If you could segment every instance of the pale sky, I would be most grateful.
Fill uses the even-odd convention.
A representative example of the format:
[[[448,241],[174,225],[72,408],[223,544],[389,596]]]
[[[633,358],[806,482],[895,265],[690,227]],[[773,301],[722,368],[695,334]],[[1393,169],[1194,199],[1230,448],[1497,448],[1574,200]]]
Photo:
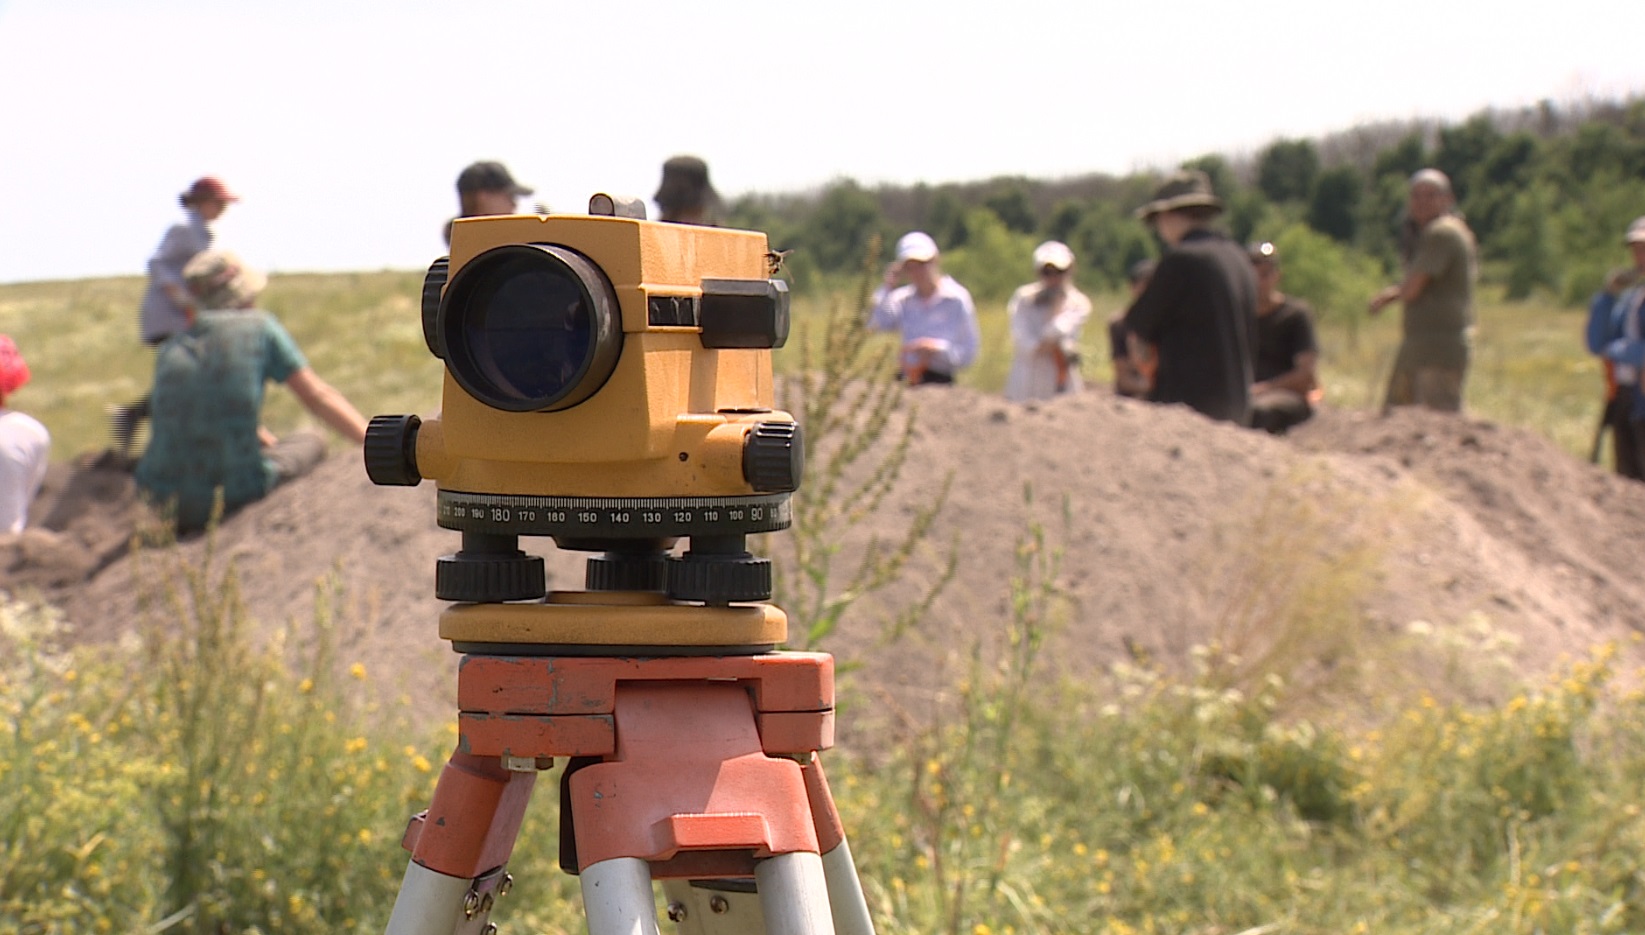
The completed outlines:
[[[1415,0],[1364,3],[1055,2],[836,0],[826,2],[414,0],[0,0],[0,283],[140,273],[165,228],[180,216],[176,196],[197,175],[218,174],[244,198],[219,223],[219,243],[269,271],[420,269],[442,251],[441,224],[456,211],[455,175],[474,159],[501,159],[555,211],[581,212],[596,190],[651,197],[666,157],[690,152],[707,158],[721,193],[803,190],[845,175],[867,182],[967,181],[1005,174],[1051,177],[1167,166],[1204,152],[1250,152],[1279,136],[1311,136],[1385,118],[1461,118],[1481,108],[1645,92],[1645,66],[1620,0],[1577,0],[1522,9]]]

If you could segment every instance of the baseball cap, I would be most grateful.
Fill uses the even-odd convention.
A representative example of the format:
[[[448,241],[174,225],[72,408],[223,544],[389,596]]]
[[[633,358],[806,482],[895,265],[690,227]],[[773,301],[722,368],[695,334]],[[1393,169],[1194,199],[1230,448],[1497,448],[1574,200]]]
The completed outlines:
[[[939,253],[936,243],[927,233],[915,231],[902,236],[896,244],[896,258],[898,262],[906,261],[927,262],[936,258]]]
[[[209,249],[198,254],[185,265],[183,272],[184,283],[203,309],[226,309],[239,307],[256,298],[267,285],[266,275],[246,267],[236,254],[225,250]]]
[[[1072,251],[1066,244],[1056,241],[1047,241],[1036,247],[1033,253],[1033,261],[1036,269],[1050,267],[1065,271],[1073,265],[1075,257]]]
[[[184,195],[184,200],[191,202],[197,201],[203,198],[210,198],[227,203],[236,202],[241,199],[232,192],[220,178],[213,176],[204,176],[194,181]]]
[[[1645,242],[1645,216],[1641,216],[1633,221],[1629,226],[1626,233],[1624,241],[1625,244],[1631,244]]]
[[[30,372],[13,339],[6,335],[0,335],[0,396],[10,395],[30,380]]]
[[[517,182],[502,163],[494,161],[480,161],[467,166],[460,174],[457,180],[457,190],[460,195],[480,191],[509,191],[517,197],[530,196],[534,190]]]

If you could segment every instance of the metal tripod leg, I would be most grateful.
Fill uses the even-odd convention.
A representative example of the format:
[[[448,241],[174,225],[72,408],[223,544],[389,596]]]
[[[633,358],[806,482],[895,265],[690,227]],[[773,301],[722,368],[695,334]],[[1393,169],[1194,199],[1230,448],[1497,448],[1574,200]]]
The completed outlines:
[[[820,855],[808,852],[798,852],[773,856],[756,863],[756,880],[767,924],[766,935],[836,935],[829,907],[829,896]]]
[[[838,846],[821,857],[822,868],[826,883],[827,896],[836,935],[875,935],[875,931],[848,844],[842,839]]]
[[[840,818],[819,757],[814,754],[804,766],[804,775],[811,813],[822,851],[821,860],[833,922],[837,935],[874,935],[874,928]]]
[[[505,870],[535,778],[535,770],[522,772],[506,769],[496,760],[455,752],[443,770],[428,811],[411,819],[403,844],[413,853],[386,930],[389,935],[476,935],[488,931],[489,916],[497,897],[507,893],[512,881]]]
[[[644,859],[620,857],[599,862],[582,869],[580,880],[589,935],[660,935],[656,917],[649,865]]]

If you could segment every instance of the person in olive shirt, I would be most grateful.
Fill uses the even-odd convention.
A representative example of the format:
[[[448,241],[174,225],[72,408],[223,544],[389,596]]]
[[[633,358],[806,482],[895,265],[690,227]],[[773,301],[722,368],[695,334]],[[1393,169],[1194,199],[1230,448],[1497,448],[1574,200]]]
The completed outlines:
[[[1404,304],[1403,337],[1388,386],[1384,412],[1396,406],[1420,405],[1437,411],[1460,412],[1469,360],[1475,315],[1473,294],[1477,273],[1477,250],[1474,235],[1456,211],[1450,179],[1437,169],[1425,168],[1410,178],[1407,216],[1416,233],[1406,256],[1404,282],[1383,289],[1368,303],[1371,315],[1397,300]]]
[[[1123,318],[1139,360],[1151,345],[1157,357],[1157,367],[1147,399],[1161,403],[1183,403],[1212,418],[1249,425],[1257,290],[1255,276],[1244,248],[1207,226],[1222,210],[1222,201],[1214,194],[1208,177],[1201,171],[1182,171],[1171,176],[1157,189],[1154,199],[1137,210],[1136,216],[1151,225],[1167,248],[1147,285]]]
[[[1319,354],[1312,309],[1303,301],[1279,291],[1280,268],[1277,250],[1272,243],[1263,242],[1250,245],[1249,253],[1258,284],[1255,352],[1253,363],[1255,381],[1251,387],[1252,427],[1278,435],[1312,417],[1314,397],[1318,389],[1317,366]]]

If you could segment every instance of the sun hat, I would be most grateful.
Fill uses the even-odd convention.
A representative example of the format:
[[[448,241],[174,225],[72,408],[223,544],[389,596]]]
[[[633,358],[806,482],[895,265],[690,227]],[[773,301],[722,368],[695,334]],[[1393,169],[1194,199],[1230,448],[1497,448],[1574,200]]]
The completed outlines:
[[[30,371],[12,338],[6,335],[0,335],[0,397],[8,396],[27,383],[30,378]]]
[[[246,267],[236,255],[226,250],[208,249],[195,256],[184,266],[183,277],[189,290],[202,309],[227,309],[245,306],[255,299],[267,285],[267,277],[263,273]]]
[[[183,202],[191,204],[203,199],[208,198],[227,203],[236,202],[240,200],[238,196],[232,192],[220,178],[213,176],[205,176],[194,181],[182,196]]]
[[[507,191],[518,197],[530,196],[534,190],[517,182],[502,163],[495,161],[478,161],[468,166],[460,173],[456,184],[459,195],[482,191]]]
[[[1645,242],[1645,216],[1641,216],[1633,221],[1629,226],[1625,235],[1624,244],[1630,244]]]
[[[662,176],[659,187],[652,199],[667,213],[672,213],[716,206],[720,203],[720,198],[710,182],[708,165],[699,157],[688,155],[679,155],[666,160],[662,168]]]
[[[1206,207],[1221,210],[1224,202],[1213,193],[1210,177],[1201,170],[1183,170],[1172,174],[1156,189],[1153,199],[1136,210],[1135,217],[1146,220],[1160,213],[1190,207]]]
[[[901,262],[905,261],[928,262],[939,256],[939,250],[934,240],[926,233],[919,231],[913,231],[902,236],[898,241],[896,247],[896,261]]]
[[[1071,249],[1064,243],[1057,241],[1046,241],[1035,248],[1033,255],[1033,261],[1036,269],[1051,267],[1060,271],[1066,271],[1073,265],[1075,258]]]

